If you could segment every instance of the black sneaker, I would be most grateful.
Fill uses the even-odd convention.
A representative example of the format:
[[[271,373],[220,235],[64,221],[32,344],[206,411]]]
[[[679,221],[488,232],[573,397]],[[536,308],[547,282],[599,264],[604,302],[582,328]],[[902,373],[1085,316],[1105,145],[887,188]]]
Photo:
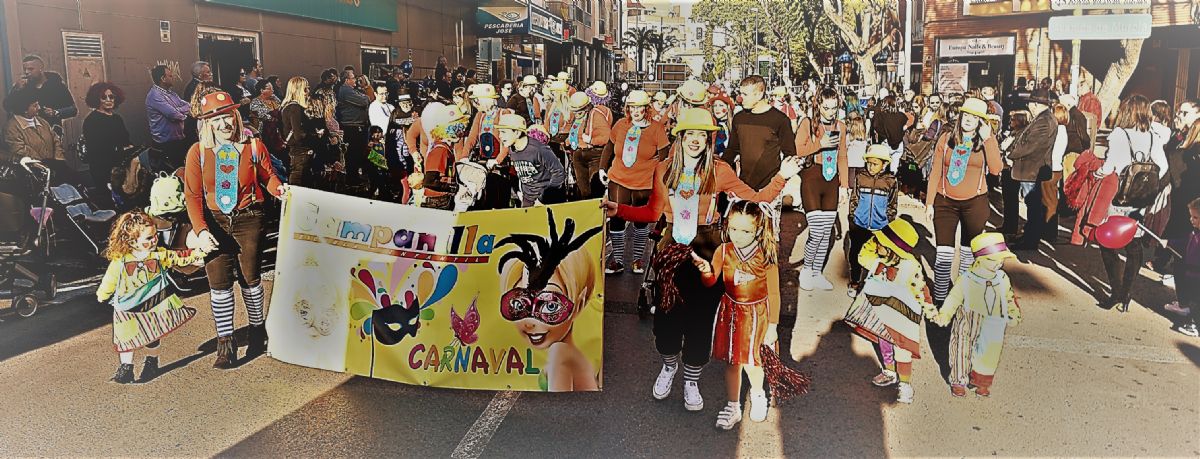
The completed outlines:
[[[110,380],[118,384],[129,384],[133,382],[134,378],[134,368],[133,364],[120,364],[115,374]]]
[[[146,383],[158,377],[162,372],[158,365],[158,357],[146,357],[143,366],[143,370],[139,376],[138,383]]]

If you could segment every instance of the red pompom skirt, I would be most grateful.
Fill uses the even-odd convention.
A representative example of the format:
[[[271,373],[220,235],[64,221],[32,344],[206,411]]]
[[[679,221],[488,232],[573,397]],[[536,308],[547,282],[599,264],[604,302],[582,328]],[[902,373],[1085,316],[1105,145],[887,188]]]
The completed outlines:
[[[736,301],[726,294],[721,300],[714,323],[712,353],[712,358],[727,362],[733,365],[763,366],[759,348],[764,343],[768,326],[768,298],[752,303],[744,303]]]

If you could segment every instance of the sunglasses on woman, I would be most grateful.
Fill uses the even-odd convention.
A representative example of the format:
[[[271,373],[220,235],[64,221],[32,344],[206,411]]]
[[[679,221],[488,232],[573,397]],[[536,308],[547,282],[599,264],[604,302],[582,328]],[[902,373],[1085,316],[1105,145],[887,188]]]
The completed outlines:
[[[531,317],[551,326],[558,325],[570,318],[574,310],[574,303],[561,293],[546,291],[535,291],[523,288],[514,288],[506,293],[501,297],[500,308],[501,315],[508,321],[516,321]]]

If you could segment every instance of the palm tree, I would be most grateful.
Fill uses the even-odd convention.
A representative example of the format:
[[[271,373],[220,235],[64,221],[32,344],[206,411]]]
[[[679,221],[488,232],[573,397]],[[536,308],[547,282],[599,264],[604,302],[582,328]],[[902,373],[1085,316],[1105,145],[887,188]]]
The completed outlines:
[[[639,74],[643,72],[643,61],[644,51],[651,48],[653,42],[657,40],[658,34],[652,29],[648,27],[643,27],[639,28],[634,28],[627,30],[624,34],[622,44],[622,48],[632,48],[636,50],[637,58],[637,67]]]
[[[656,66],[660,63],[664,53],[671,49],[679,46],[679,42],[676,36],[670,35],[662,35],[656,33],[653,41],[650,43],[651,47],[655,52],[655,60]]]

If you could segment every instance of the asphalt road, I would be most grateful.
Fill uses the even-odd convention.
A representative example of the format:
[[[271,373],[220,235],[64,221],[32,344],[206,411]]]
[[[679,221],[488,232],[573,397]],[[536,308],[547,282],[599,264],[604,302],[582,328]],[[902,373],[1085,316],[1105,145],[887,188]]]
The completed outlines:
[[[0,335],[0,456],[201,456],[602,457],[790,457],[979,456],[1200,456],[1200,342],[1171,331],[1169,314],[1160,307],[1173,295],[1147,270],[1135,288],[1135,305],[1127,315],[1096,308],[1089,289],[1104,283],[1096,250],[1050,245],[1008,267],[1021,296],[1025,322],[1011,329],[991,398],[952,398],[926,345],[914,368],[915,404],[896,405],[894,388],[875,388],[868,381],[878,370],[871,347],[838,321],[851,301],[845,295],[845,255],[835,249],[827,271],[836,288],[831,292],[799,292],[795,279],[804,244],[795,247],[799,215],[785,214],[784,227],[784,312],[781,333],[788,363],[814,377],[812,393],[771,410],[766,423],[744,422],[730,433],[712,427],[723,397],[720,365],[708,365],[701,382],[706,408],[697,414],[683,410],[679,386],[667,401],[655,401],[649,393],[660,364],[651,344],[650,324],[633,314],[638,279],[628,274],[608,278],[606,295],[604,391],[578,394],[504,393],[417,387],[294,366],[260,356],[227,373],[211,369],[214,331],[205,293],[186,299],[201,312],[193,322],[164,341],[162,362],[171,370],[147,385],[121,386],[106,382],[117,365],[111,349],[110,307],[94,303],[85,282],[82,296],[44,309],[31,319],[2,318]],[[933,248],[924,243],[920,252],[931,259]]]

